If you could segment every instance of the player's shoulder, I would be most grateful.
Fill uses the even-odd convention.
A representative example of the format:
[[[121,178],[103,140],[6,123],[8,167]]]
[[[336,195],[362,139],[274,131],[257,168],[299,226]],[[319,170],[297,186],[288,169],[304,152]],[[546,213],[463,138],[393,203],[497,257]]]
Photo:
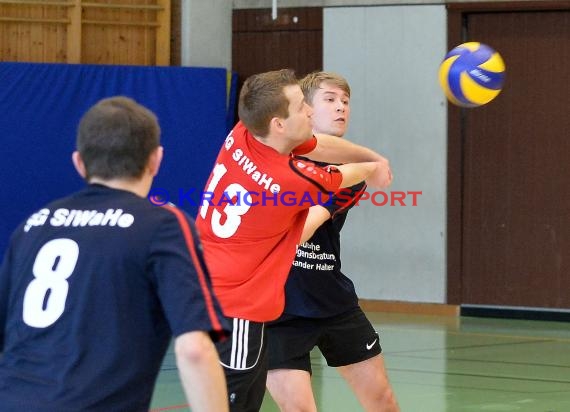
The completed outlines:
[[[43,226],[65,228],[101,228],[111,230],[119,228],[153,231],[157,227],[170,223],[174,224],[182,220],[187,221],[191,219],[187,214],[171,205],[167,206],[158,205],[147,199],[130,192],[91,184],[89,187],[62,198],[53,201],[34,212],[22,223],[22,232],[29,232],[32,228]]]
[[[247,133],[247,129],[244,123],[241,120],[236,123],[236,124],[233,128],[230,134],[238,134],[242,135]]]
[[[246,140],[249,134],[251,135],[245,125],[240,121],[231,129],[231,130],[226,137],[223,147],[227,150],[233,146],[235,142],[242,142]]]
[[[171,203],[167,203],[167,204],[156,207],[158,211],[154,213],[162,220],[167,220],[173,222],[177,222],[178,226],[188,226],[193,228],[195,224],[194,220],[187,212],[182,209]]]
[[[190,232],[194,230],[195,224],[194,219],[184,210],[169,202],[165,204],[157,205],[146,199],[142,202],[139,202],[133,210],[136,218],[144,224],[149,226],[149,230],[166,231],[170,228],[182,232]]]
[[[100,185],[91,185],[82,190],[50,203],[46,207],[52,210],[60,208],[71,208],[79,210],[91,210],[110,215],[118,215],[127,213],[147,222],[159,219],[170,215],[161,209],[160,203],[153,202],[153,198],[142,197],[129,191],[111,188]]]

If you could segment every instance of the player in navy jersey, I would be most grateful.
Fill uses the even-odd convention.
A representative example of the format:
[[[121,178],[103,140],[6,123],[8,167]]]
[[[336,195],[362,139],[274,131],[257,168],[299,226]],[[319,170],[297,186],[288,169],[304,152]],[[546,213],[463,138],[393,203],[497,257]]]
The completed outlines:
[[[311,384],[311,370],[310,351],[317,346],[325,357],[329,366],[337,367],[339,372],[355,393],[359,401],[366,411],[394,412],[399,410],[386,373],[378,335],[360,307],[353,283],[341,271],[340,232],[345,222],[348,210],[356,203],[366,187],[364,182],[343,190],[327,204],[312,207],[307,218],[305,235],[315,234],[299,246],[285,289],[286,303],[283,315],[276,321],[268,324],[267,330],[269,354],[269,368],[267,386],[272,396],[282,411],[317,411]],[[316,72],[304,77],[300,82],[305,97],[313,109],[313,131],[343,137],[350,117],[350,89],[346,79],[334,73]]]
[[[368,179],[372,185],[381,187],[389,183],[391,176],[387,160],[370,149],[327,135],[313,136],[311,122],[312,110],[306,103],[297,79],[291,70],[281,70],[254,75],[247,79],[241,90],[238,109],[240,120],[223,143],[205,191],[213,196],[202,204],[197,219],[197,225],[204,248],[204,256],[211,273],[213,286],[225,313],[233,324],[232,338],[217,345],[226,375],[231,411],[256,411],[260,409],[265,391],[267,363],[264,323],[280,316],[285,302],[284,285],[299,242],[303,240],[302,234],[308,209],[319,201],[319,195]],[[318,166],[311,161],[294,158],[293,153],[317,160],[344,164],[335,167]]]
[[[50,203],[29,217],[13,233],[0,270],[0,363],[0,411],[74,412],[79,411],[148,411],[157,375],[172,335],[175,339],[176,358],[182,384],[193,411],[228,411],[225,379],[213,341],[224,338],[229,328],[211,288],[209,274],[204,264],[192,219],[173,206],[157,207],[145,199],[163,158],[158,121],[152,112],[127,97],[114,97],[100,101],[83,116],[78,128],[77,150],[73,155],[74,166],[89,184],[85,189]]]

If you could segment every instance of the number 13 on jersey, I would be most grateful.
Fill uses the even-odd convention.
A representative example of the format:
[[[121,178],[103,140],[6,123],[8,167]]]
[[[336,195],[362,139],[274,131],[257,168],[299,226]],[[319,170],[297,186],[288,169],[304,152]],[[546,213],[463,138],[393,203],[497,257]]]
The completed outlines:
[[[238,203],[234,205],[227,202],[223,210],[225,216],[225,220],[222,224],[222,213],[216,209],[213,210],[210,223],[213,233],[217,236],[224,239],[229,238],[235,234],[241,224],[242,216],[251,208],[251,198],[248,202]],[[238,183],[230,183],[222,193],[218,194],[215,190],[221,179],[227,172],[227,168],[222,164],[216,164],[212,172],[212,177],[206,191],[213,197],[211,199],[220,203],[222,196],[226,199],[232,199],[236,197],[246,196],[247,191],[243,186]],[[205,220],[210,204],[210,200],[204,199],[200,208],[200,216]]]

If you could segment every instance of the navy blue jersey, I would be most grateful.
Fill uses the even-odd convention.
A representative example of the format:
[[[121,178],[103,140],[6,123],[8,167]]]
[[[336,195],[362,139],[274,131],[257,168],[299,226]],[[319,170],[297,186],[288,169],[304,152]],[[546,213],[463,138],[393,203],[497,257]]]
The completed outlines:
[[[341,272],[340,232],[346,220],[348,209],[346,200],[350,196],[343,196],[342,201],[331,206],[340,213],[333,213],[332,218],[321,225],[310,239],[298,247],[295,259],[288,278],[285,289],[286,304],[283,318],[294,316],[317,318],[333,316],[347,311],[359,305],[353,282]],[[350,188],[349,192],[353,195],[361,193],[365,187],[364,182]],[[343,189],[342,192],[347,193],[348,189]]]
[[[158,207],[132,193],[99,185],[91,185],[78,193],[51,203],[31,216],[13,234],[0,271],[0,351],[4,352],[0,360],[0,411],[148,411],[156,377],[171,337],[193,331],[206,331],[216,340],[229,330],[212,290],[192,221],[185,213],[172,206]]]

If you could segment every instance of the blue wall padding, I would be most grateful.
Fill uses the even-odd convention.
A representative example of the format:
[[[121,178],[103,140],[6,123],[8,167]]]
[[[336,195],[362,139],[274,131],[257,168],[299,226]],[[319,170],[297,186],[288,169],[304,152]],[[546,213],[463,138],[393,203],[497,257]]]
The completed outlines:
[[[202,191],[227,130],[226,89],[227,82],[226,69],[219,68],[155,67],[88,65],[0,63],[0,227],[0,257],[4,251],[11,233],[21,221],[47,202],[81,188],[84,183],[75,172],[70,158],[74,149],[77,124],[83,113],[101,98],[117,95],[132,97],[156,113],[162,128],[162,142],[166,152],[162,167],[153,187],[165,189],[173,202],[194,215],[198,209],[190,202],[177,202],[179,189],[186,192],[190,189]]]

